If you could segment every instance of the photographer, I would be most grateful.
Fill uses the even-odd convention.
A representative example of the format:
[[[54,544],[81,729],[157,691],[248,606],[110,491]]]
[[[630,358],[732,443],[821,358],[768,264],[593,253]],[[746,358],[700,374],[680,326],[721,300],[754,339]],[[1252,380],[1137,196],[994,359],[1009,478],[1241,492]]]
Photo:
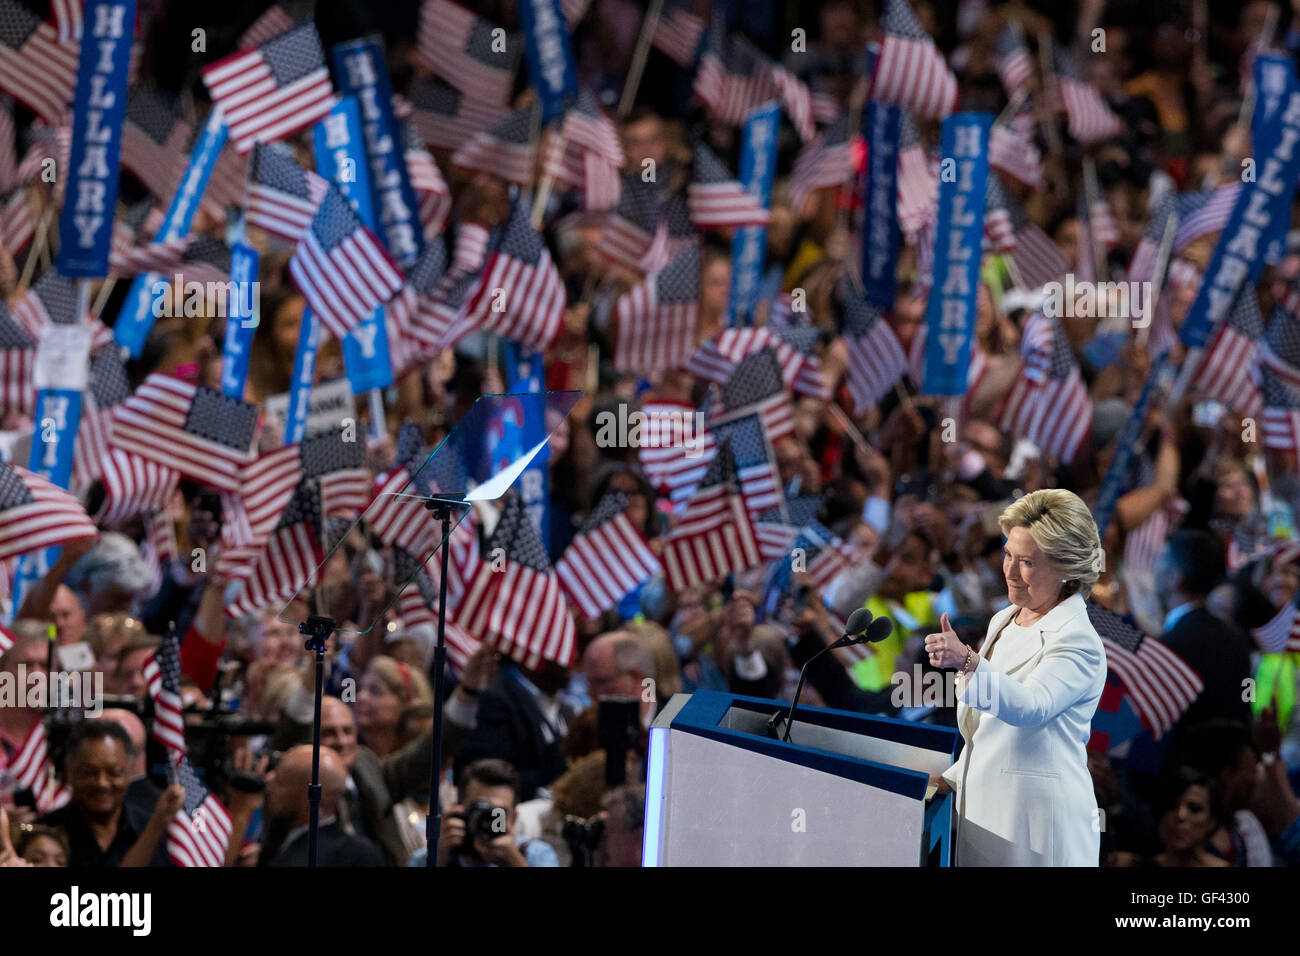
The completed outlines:
[[[558,858],[553,848],[539,840],[518,841],[515,835],[516,807],[519,779],[517,772],[505,761],[484,758],[469,765],[463,770],[463,780],[459,787],[459,802],[447,809],[442,819],[438,851],[438,866],[466,866],[559,867]],[[427,848],[413,854],[410,866],[426,866]]]

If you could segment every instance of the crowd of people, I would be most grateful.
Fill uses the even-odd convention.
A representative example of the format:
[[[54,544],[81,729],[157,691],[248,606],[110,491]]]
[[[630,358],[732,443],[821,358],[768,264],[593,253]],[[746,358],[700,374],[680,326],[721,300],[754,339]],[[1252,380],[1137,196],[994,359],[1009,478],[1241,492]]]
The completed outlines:
[[[1088,599],[1195,670],[1199,684],[1167,726],[1095,731],[1088,762],[1103,820],[1102,866],[1300,866],[1300,642],[1261,639],[1300,595],[1297,459],[1267,448],[1252,422],[1193,383],[1178,400],[1150,403],[1136,448],[1121,449],[1127,423],[1158,360],[1159,334],[1090,316],[1062,318],[1065,346],[1086,390],[1091,426],[1068,461],[1004,423],[1004,403],[1024,374],[1023,335],[1044,294],[1015,282],[1001,254],[985,256],[972,355],[981,372],[959,401],[925,395],[915,362],[878,401],[861,408],[847,384],[856,354],[844,332],[845,286],[859,268],[861,220],[853,179],[792,199],[795,162],[808,145],[783,121],[755,326],[811,329],[805,345],[829,396],[785,391],[790,421],[767,446],[792,531],[784,553],[725,576],[677,587],[659,570],[594,617],[571,602],[577,649],[569,660],[518,659],[456,620],[463,650],[448,667],[439,774],[432,774],[434,626],[404,617],[392,552],[365,528],[347,532],[333,585],[349,595],[342,629],[329,638],[321,722],[320,865],[407,866],[426,864],[425,822],[435,799],[442,810],[438,866],[640,865],[648,724],[673,694],[708,689],[790,701],[801,670],[859,606],[895,622],[885,641],[821,657],[809,667],[804,703],[955,726],[953,703],[920,694],[931,669],[921,644],[946,613],[963,641],[975,647],[1007,597],[998,516],[1013,499],[1038,488],[1068,488],[1094,506],[1116,454],[1133,454],[1103,539],[1104,565]],[[47,575],[13,604],[0,673],[42,673],[55,659],[102,675],[105,709],[98,717],[31,706],[0,706],[0,865],[80,866],[168,865],[167,826],[187,799],[153,740],[149,665],[167,635],[181,635],[179,684],[191,762],[230,815],[226,866],[305,866],[315,667],[282,601],[239,616],[227,612],[219,499],[199,482],[183,478],[165,513],[178,542],[170,560],[151,553],[143,515],[100,521],[101,537],[68,544]],[[1104,31],[1105,52],[1086,57],[1083,74],[1122,121],[1121,133],[1086,150],[1066,134],[1048,96],[1034,96],[1043,183],[1037,189],[1004,177],[1004,187],[1075,272],[1089,243],[1079,239],[1086,155],[1116,230],[1092,269],[1122,278],[1147,230],[1154,195],[1211,191],[1237,178],[1252,146],[1242,110],[1251,50],[1300,48],[1300,4],[1088,1],[1077,4],[915,0],[909,6],[959,79],[962,108],[1000,113],[1010,101],[998,79],[996,41],[1013,21],[1036,50],[1048,35],[1067,47]],[[692,496],[646,464],[641,450],[599,440],[601,415],[664,405],[704,408],[711,382],[683,367],[624,372],[615,366],[618,303],[646,278],[604,254],[602,214],[586,211],[574,189],[554,187],[543,212],[541,232],[568,293],[562,326],[544,354],[546,388],[586,392],[548,443],[544,549],[553,567],[612,493],[621,495],[630,524],[660,559]],[[631,109],[617,110],[642,25],[643,4],[594,0],[571,28],[578,80],[618,127],[628,183],[657,168],[661,210],[683,205],[702,143],[736,170],[742,134],[692,96],[692,70],[652,48]],[[881,2],[724,2],[729,24],[814,92],[825,117],[859,115],[867,43],[882,39]],[[369,470],[378,477],[400,466],[402,430],[434,448],[479,396],[508,391],[499,339],[476,328],[386,389],[384,423],[368,423],[365,397],[356,400]],[[249,228],[261,256],[261,320],[253,339],[246,399],[258,404],[290,390],[305,301],[285,268],[291,249]],[[154,371],[219,388],[225,318],[159,318],[140,358],[127,365],[134,385]],[[445,234],[449,249],[502,227],[519,199],[517,187],[431,148],[455,204]],[[398,94],[414,75],[415,3],[378,11],[320,2],[315,18],[325,44],[382,29]],[[728,327],[732,229],[699,230],[697,346]],[[896,303],[883,316],[907,356],[923,333],[929,288],[923,229],[909,234],[898,263]],[[1157,324],[1174,339],[1221,234],[1212,230],[1174,253]],[[1284,256],[1246,289],[1272,323],[1300,323],[1290,298],[1300,274],[1300,232],[1290,232]],[[16,776],[25,745],[42,720],[64,802],[52,810]],[[513,33],[520,28],[516,3],[481,0],[473,12]],[[169,37],[190,24],[179,3],[141,3]],[[344,376],[343,351],[331,339],[317,356],[317,385]],[[159,82],[191,83],[160,48],[150,68]],[[624,746],[611,731],[618,700],[637,700]],[[537,96],[520,61],[510,106],[525,107]],[[269,417],[259,426],[258,448],[276,449],[284,437]],[[791,568],[791,544],[836,561]],[[220,236],[223,223],[202,211],[195,229]],[[937,147],[938,123],[917,122],[921,141]],[[8,298],[16,299],[21,261],[8,263]],[[683,5],[707,21],[709,1]],[[378,627],[348,629],[383,610]],[[101,489],[84,489],[91,516]],[[11,412],[6,429],[33,426]],[[103,310],[109,325],[121,292]]]

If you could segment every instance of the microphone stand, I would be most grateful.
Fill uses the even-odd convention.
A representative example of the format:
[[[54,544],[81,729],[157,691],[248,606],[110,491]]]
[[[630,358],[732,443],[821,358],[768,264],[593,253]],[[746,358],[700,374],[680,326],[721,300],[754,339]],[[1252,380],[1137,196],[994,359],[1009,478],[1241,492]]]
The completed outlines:
[[[309,826],[308,865],[312,869],[317,866],[318,848],[319,814],[322,790],[319,778],[324,667],[326,641],[336,628],[336,623],[332,618],[321,616],[311,616],[299,625],[299,632],[308,638],[304,645],[306,650],[315,652],[315,683],[313,733],[312,773],[308,793],[310,819]]]
[[[785,735],[781,739],[777,726],[781,718],[781,710],[774,712],[769,719],[767,728],[768,736],[789,742],[794,718],[805,681],[807,668],[820,657],[826,653],[839,648],[850,646],[860,642],[864,635],[851,635],[845,634],[835,642],[825,646],[806,661],[802,668],[794,697],[786,721]]]
[[[434,688],[430,805],[426,820],[426,867],[437,867],[437,862],[442,814],[440,799],[440,785],[442,774],[442,734],[445,697],[445,666],[446,654],[445,631],[447,582],[449,573],[449,554],[448,539],[450,531],[451,510],[449,502],[430,499],[424,505],[442,525],[441,564],[437,635],[432,664]]]

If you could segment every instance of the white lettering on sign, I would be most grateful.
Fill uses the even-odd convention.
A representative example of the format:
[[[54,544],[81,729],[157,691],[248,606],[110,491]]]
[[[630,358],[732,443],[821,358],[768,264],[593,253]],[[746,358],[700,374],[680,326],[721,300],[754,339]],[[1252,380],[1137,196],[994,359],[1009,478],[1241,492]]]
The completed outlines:
[[[78,184],[74,201],[74,224],[77,236],[71,237],[79,249],[95,248],[97,236],[106,224],[105,208],[110,176],[116,176],[117,169],[109,170],[105,145],[113,141],[114,129],[106,114],[117,105],[117,93],[110,89],[115,59],[121,41],[125,35],[126,4],[104,4],[96,7],[91,34],[93,45],[98,54],[89,82],[89,94],[77,117],[82,121],[81,140],[85,155],[77,170]]]

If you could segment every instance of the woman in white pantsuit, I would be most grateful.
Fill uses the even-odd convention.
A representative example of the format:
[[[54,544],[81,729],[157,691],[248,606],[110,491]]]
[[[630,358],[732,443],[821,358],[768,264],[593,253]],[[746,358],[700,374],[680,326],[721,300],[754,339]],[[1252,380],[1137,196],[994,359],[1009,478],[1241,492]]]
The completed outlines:
[[[1091,721],[1106,681],[1104,648],[1088,617],[1085,600],[1101,569],[1098,530],[1085,504],[1073,492],[1041,489],[1016,500],[999,518],[1005,538],[1003,565],[1011,606],[995,614],[978,655],[961,643],[944,616],[942,632],[926,636],[925,647],[935,667],[957,667],[958,725],[965,742],[960,758],[938,780],[941,790],[953,790],[957,827],[955,861],[959,866],[1098,866],[1100,823],[1086,756]]]

